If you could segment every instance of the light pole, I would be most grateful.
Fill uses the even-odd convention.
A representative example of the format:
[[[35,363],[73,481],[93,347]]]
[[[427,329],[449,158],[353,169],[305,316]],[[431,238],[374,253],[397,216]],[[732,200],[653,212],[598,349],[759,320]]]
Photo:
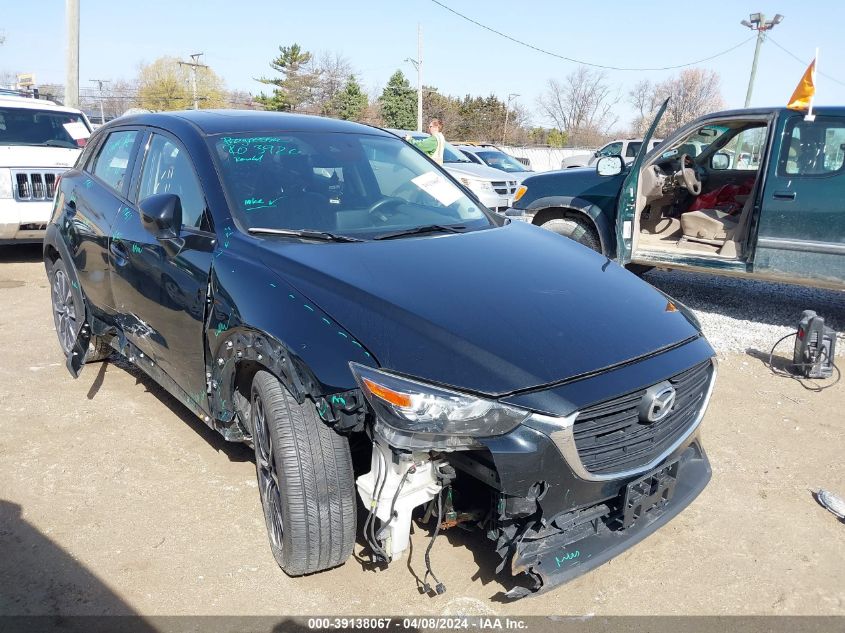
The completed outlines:
[[[757,31],[757,39],[751,72],[744,107],[748,108],[750,104],[757,67],[758,60],[760,49],[766,33],[783,20],[784,16],[780,14],[776,14],[772,20],[766,20],[764,14],[760,13],[754,13],[749,15],[749,20],[742,20],[741,24],[746,27]]]
[[[418,55],[417,59],[407,58],[404,60],[413,64],[417,72],[417,82],[418,86],[417,93],[417,132],[423,132],[422,122],[423,118],[422,113],[423,91],[422,82],[422,33],[421,26],[418,22]]]
[[[99,106],[101,117],[101,125],[105,125],[104,114],[104,104],[103,83],[109,83],[109,80],[95,79],[89,79],[89,81],[93,83],[97,83],[99,88]]]
[[[515,93],[510,93],[508,96],[506,106],[506,114],[503,128],[502,141],[502,145],[505,145],[506,134],[509,116],[510,104],[513,99],[522,95]]]

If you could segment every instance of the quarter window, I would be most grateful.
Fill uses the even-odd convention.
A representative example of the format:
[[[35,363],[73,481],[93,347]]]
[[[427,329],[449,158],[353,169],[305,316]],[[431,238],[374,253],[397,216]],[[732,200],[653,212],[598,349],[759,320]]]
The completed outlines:
[[[182,208],[183,225],[201,228],[206,204],[200,185],[185,150],[166,137],[154,133],[144,164],[138,197],[139,202],[155,194],[170,193],[179,196]]]
[[[792,176],[806,176],[825,175],[841,171],[845,162],[845,120],[831,117],[818,117],[815,121],[809,122],[800,117],[795,117],[788,123],[784,136],[784,140],[780,155],[779,166],[781,173]]]
[[[93,164],[93,173],[117,192],[123,194],[126,183],[127,171],[135,142],[138,132],[134,130],[128,131],[119,131],[111,133],[105,141]]]

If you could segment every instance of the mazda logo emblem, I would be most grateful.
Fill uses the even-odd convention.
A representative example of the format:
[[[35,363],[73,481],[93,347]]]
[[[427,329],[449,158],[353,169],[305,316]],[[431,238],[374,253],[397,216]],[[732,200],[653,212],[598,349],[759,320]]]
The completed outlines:
[[[640,421],[644,423],[653,423],[661,420],[668,416],[674,405],[676,397],[676,392],[673,386],[667,380],[651,387],[647,390],[640,403],[638,411]]]

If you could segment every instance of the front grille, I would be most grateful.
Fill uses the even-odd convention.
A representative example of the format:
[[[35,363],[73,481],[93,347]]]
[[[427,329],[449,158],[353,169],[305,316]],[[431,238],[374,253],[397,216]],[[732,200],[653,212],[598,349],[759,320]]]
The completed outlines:
[[[63,172],[59,171],[40,171],[24,171],[14,172],[15,198],[21,201],[39,201],[52,200],[55,193],[55,187],[58,176]]]
[[[516,181],[493,181],[492,184],[493,187],[496,192],[501,195],[513,195],[515,192],[517,184]]]
[[[588,472],[596,474],[605,474],[633,469],[649,463],[669,447],[689,429],[696,419],[704,404],[713,374],[713,364],[708,360],[670,378],[669,381],[676,390],[676,399],[671,411],[664,419],[651,423],[641,423],[637,409],[647,389],[632,392],[600,403],[580,411],[574,423],[573,431],[575,443],[581,463]]]

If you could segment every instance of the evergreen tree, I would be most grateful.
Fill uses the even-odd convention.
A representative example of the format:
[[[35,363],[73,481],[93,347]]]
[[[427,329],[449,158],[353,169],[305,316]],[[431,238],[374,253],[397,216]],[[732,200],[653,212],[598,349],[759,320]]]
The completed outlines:
[[[379,99],[385,127],[404,129],[410,130],[415,128],[417,118],[416,95],[408,80],[401,71],[397,70],[390,78]]]
[[[263,77],[256,80],[262,83],[274,86],[273,93],[267,97],[263,93],[255,99],[268,110],[291,111],[304,110],[312,101],[319,82],[319,72],[312,67],[312,54],[303,50],[295,43],[290,46],[279,46],[280,55],[270,62],[270,67],[283,76],[272,78]]]
[[[368,104],[368,100],[366,95],[362,90],[354,75],[350,75],[342,91],[338,93],[332,101],[331,109],[338,118],[346,120],[358,120]]]

